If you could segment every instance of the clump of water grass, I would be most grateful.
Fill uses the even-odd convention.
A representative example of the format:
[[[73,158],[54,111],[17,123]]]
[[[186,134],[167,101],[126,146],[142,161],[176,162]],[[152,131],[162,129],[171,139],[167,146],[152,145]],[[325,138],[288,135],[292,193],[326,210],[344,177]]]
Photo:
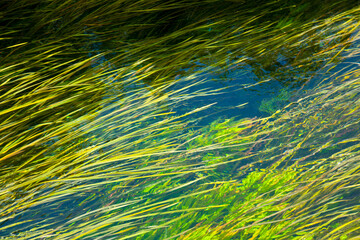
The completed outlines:
[[[94,1],[54,1],[46,3],[38,1],[16,1],[5,3],[2,9],[0,45],[1,49],[0,88],[0,236],[6,239],[168,239],[347,239],[359,234],[358,193],[359,172],[358,155],[358,71],[356,63],[344,69],[341,64],[358,58],[358,24],[359,8],[344,1],[334,1],[312,17],[304,13],[312,4],[283,5],[283,1],[254,6],[251,2],[227,1],[218,9],[219,1],[109,1],[105,3]],[[207,117],[193,114],[214,106],[193,106],[181,111],[177,109],[191,105],[193,97],[212,96],[223,90],[190,92],[191,87],[203,83],[202,72],[222,74],[225,66],[229,72],[250,67],[260,83],[274,80],[289,88],[302,84],[307,92],[299,91],[287,106],[279,106],[268,118],[223,119],[201,126],[200,121]]]

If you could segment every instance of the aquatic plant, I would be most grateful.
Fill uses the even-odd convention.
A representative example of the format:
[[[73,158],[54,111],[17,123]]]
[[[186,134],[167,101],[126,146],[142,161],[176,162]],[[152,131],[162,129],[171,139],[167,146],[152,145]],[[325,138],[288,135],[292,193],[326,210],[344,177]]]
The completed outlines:
[[[283,89],[281,89],[280,93],[274,97],[270,99],[266,99],[262,100],[260,106],[259,105],[259,109],[261,112],[265,112],[270,115],[281,109],[285,106],[290,102],[290,94],[287,90]]]
[[[34,1],[20,0],[1,3],[0,34],[0,235],[3,239],[253,239],[351,239],[359,234],[359,142],[358,135],[359,103],[358,37],[359,7],[351,1],[328,1],[310,15],[306,13],[317,4],[280,1],[258,3],[238,1],[87,1]],[[213,96],[227,89],[191,91],[192,86],[201,86],[203,72],[221,73],[225,71],[240,71],[249,66],[260,82],[277,81],[288,88],[306,83],[306,91],[299,90],[294,101],[273,111],[267,118],[224,119],[206,123],[206,116],[194,115],[212,106],[193,105],[195,97]]]

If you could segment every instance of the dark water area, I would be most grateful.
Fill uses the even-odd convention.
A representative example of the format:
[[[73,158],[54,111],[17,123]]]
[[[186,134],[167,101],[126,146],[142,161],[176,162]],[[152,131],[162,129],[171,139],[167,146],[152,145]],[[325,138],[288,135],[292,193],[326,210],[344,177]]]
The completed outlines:
[[[205,90],[209,92],[209,97],[206,93],[188,101],[182,105],[174,107],[170,109],[178,114],[183,114],[196,108],[200,108],[204,106],[211,105],[212,106],[198,113],[194,117],[203,118],[198,122],[199,126],[207,125],[218,119],[229,119],[256,118],[267,117],[289,104],[289,103],[298,99],[307,91],[316,86],[320,81],[324,80],[324,76],[316,77],[316,76],[311,79],[304,79],[303,81],[293,82],[290,78],[289,82],[280,82],[270,77],[271,72],[261,76],[254,74],[253,70],[249,65],[241,68],[233,70],[233,68],[229,69],[224,68],[216,71],[207,71],[203,72],[201,68],[197,69],[199,73],[193,82],[182,82],[181,77],[187,77],[179,75],[177,77],[178,83],[168,89],[171,91],[180,89],[188,84],[196,83],[197,80],[202,82],[191,87],[186,92],[195,94]]]
[[[277,96],[278,92],[283,88],[277,81],[269,81],[262,83],[256,82],[257,76],[250,71],[245,69],[241,69],[232,72],[224,77],[211,73],[203,73],[199,75],[196,81],[204,81],[204,83],[189,88],[188,92],[197,92],[205,89],[213,94],[209,96],[200,96],[190,100],[185,106],[180,106],[173,110],[179,114],[183,114],[191,109],[208,105],[215,104],[210,109],[202,111],[200,114],[207,116],[205,124],[210,122],[218,118],[224,119],[235,118],[251,118],[264,116],[264,113],[259,110],[262,100],[271,98]],[[184,87],[180,84],[174,86],[174,89]]]

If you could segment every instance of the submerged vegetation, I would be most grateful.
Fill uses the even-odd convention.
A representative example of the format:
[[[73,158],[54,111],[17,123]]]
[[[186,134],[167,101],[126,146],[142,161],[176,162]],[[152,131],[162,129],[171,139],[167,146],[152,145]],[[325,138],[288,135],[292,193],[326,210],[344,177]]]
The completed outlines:
[[[289,103],[289,100],[291,95],[286,89],[282,89],[278,95],[273,98],[269,99],[266,99],[262,100],[260,107],[259,105],[259,110],[263,112],[265,112],[271,115],[272,114],[273,114],[278,110],[282,108]]]
[[[359,28],[360,7],[352,1],[339,0],[317,1],[156,1],[113,0],[105,1],[36,1],[19,0],[0,3],[0,239],[309,239],[356,239],[360,234],[360,160],[359,118],[360,112]],[[202,76],[205,72],[224,82],[229,75],[239,78],[249,70],[257,83],[238,86],[245,90],[274,81],[283,88],[271,99],[263,100],[260,110],[269,113],[266,117],[225,118],[215,111],[217,95],[228,90],[201,88],[209,80]],[[195,98],[214,97],[214,102],[204,106],[196,104]],[[209,121],[209,112],[219,119]],[[245,103],[230,108],[243,109]]]

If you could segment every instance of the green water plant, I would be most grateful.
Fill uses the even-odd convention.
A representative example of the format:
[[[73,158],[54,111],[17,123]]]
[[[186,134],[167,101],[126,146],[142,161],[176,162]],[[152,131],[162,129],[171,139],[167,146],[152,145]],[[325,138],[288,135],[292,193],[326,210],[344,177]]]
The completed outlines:
[[[158,229],[144,237],[151,239],[166,238],[170,232],[181,239],[342,239],[355,239],[359,232],[358,196],[359,144],[357,125],[358,107],[348,103],[358,102],[358,76],[358,70],[339,77],[338,81],[343,83],[337,86],[335,82],[319,86],[312,95],[308,95],[297,104],[277,112],[277,116],[257,126],[260,139],[268,139],[261,143],[253,141],[256,154],[235,158],[222,158],[223,162],[233,163],[249,158],[253,160],[237,168],[238,175],[227,181],[211,181],[199,186],[199,190],[210,189],[213,191],[185,199],[179,207],[186,209],[194,208],[199,209],[217,204],[219,208],[205,209],[196,213],[182,214],[183,218],[166,230]],[[348,123],[340,127],[336,124],[340,120]],[[340,140],[339,136],[346,137]],[[339,112],[340,107],[343,111]]]
[[[270,99],[266,99],[262,100],[260,106],[259,105],[259,110],[262,112],[264,112],[270,115],[274,113],[278,110],[285,106],[289,103],[290,99],[290,94],[287,90],[283,89],[281,89],[280,93],[274,97]]]
[[[359,141],[358,137],[359,101],[359,73],[356,63],[344,68],[341,63],[354,61],[358,56],[358,22],[360,10],[352,1],[330,0],[310,16],[300,9],[311,9],[313,4],[288,1],[267,1],[260,4],[248,1],[117,1],[34,1],[20,0],[1,3],[0,40],[0,237],[4,239],[313,239],[353,239],[359,235]],[[250,66],[259,83],[266,81],[294,81],[289,84],[309,82],[313,87],[293,102],[286,103],[280,95],[281,108],[270,109],[271,115],[265,118],[216,120],[199,127],[198,122],[207,118],[195,114],[212,107],[194,105],[194,98],[216,96],[217,91],[205,89],[190,91],[204,81],[203,72],[238,71]],[[190,106],[186,112],[177,111],[178,106]]]

